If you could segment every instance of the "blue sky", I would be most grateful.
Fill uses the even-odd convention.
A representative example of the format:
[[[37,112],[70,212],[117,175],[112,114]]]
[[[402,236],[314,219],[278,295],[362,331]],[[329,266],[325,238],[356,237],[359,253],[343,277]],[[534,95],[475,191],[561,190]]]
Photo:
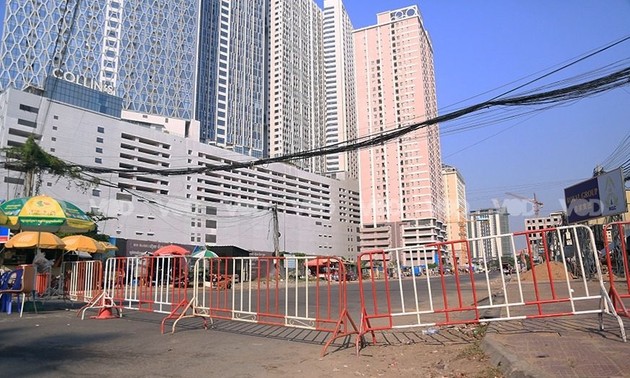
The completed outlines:
[[[377,13],[417,4],[433,42],[438,103],[441,114],[474,103],[481,102],[598,48],[630,35],[630,0],[527,0],[434,0],[430,1],[396,0],[381,1],[345,0],[346,7],[356,29],[375,24]],[[529,197],[535,193],[544,204],[542,214],[561,209],[564,188],[590,177],[595,166],[605,160],[630,130],[630,85],[564,106],[498,123],[479,122],[480,127],[464,132],[442,135],[442,161],[458,168],[465,178],[470,209],[492,207],[496,204],[506,204],[511,212],[531,211],[504,193],[511,192]],[[619,61],[626,67],[630,62],[630,41],[551,76],[547,80],[528,87],[533,89],[543,84],[580,75]],[[511,224],[512,231],[523,230],[523,217],[513,217]],[[454,122],[441,125],[443,130],[459,126]],[[3,20],[4,1],[0,0]]]

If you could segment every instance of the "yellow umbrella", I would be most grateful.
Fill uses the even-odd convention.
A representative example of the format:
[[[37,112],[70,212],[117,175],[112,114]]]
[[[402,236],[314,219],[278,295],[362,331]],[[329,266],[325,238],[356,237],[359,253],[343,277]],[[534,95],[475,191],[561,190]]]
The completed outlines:
[[[73,233],[87,232],[95,228],[95,223],[90,217],[75,205],[67,201],[59,200],[43,195],[40,195],[32,197],[12,199],[0,204],[0,208],[6,216],[6,219],[0,219],[0,225],[4,225],[15,230],[39,231]]]
[[[65,244],[65,250],[70,251],[82,251],[92,253],[102,253],[106,251],[103,245],[98,241],[92,238],[82,235],[74,235],[68,236],[62,239]]]
[[[100,243],[103,247],[106,252],[111,251],[116,251],[119,249],[116,246],[108,242],[101,241],[97,242]]]
[[[51,249],[61,249],[65,247],[65,243],[60,238],[53,234],[48,232],[40,232],[26,231],[17,234],[5,243],[5,248],[28,248]]]

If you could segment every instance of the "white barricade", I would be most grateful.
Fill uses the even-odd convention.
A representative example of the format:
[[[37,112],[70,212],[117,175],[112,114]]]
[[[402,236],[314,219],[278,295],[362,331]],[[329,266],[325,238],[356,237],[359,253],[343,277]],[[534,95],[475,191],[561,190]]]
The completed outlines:
[[[445,326],[460,324],[588,314],[600,314],[600,327],[603,327],[603,313],[616,316],[625,342],[625,332],[621,320],[612,309],[612,303],[604,286],[597,252],[591,230],[584,226],[568,226],[558,228],[447,242],[413,248],[372,251],[361,254],[360,259],[366,266],[366,278],[361,278],[361,300],[362,306],[361,335],[375,331],[399,328]],[[540,250],[532,249],[534,238]],[[518,251],[517,246],[522,246],[523,250]]]
[[[64,294],[70,301],[81,302],[90,302],[102,292],[102,261],[76,261],[74,262],[64,262],[62,266],[62,271],[59,285],[63,285],[62,289]]]
[[[210,258],[198,260],[194,267],[193,295],[189,303],[182,303],[181,313],[175,313],[164,319],[162,331],[166,320],[175,319],[172,328],[173,333],[179,320],[190,317],[201,317],[207,329],[207,318],[212,322],[216,319],[228,320],[329,332],[334,334],[325,345],[322,354],[334,339],[358,333],[358,329],[348,314],[346,306],[346,270],[342,260],[332,257],[284,257],[280,258],[266,257],[236,257],[232,258]]]
[[[120,312],[123,309],[170,314],[180,302],[187,300],[188,272],[188,264],[186,258],[182,256],[143,256],[141,257],[121,257],[111,258],[106,261],[104,273],[103,291],[100,297],[93,301],[81,311],[83,317],[86,310],[90,308],[96,308],[100,309],[107,308],[114,308]],[[104,318],[112,317],[109,312]]]

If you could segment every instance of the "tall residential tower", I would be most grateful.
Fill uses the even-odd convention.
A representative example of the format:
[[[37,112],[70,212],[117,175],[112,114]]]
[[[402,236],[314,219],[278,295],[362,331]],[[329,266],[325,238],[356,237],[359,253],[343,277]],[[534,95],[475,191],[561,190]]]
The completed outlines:
[[[444,240],[445,230],[445,214],[438,125],[431,125],[410,132],[386,143],[375,145],[359,152],[362,235],[361,249],[415,246]],[[354,31],[359,139],[415,124],[437,116],[437,106],[434,75],[432,46],[417,6],[377,14],[378,24]]]
[[[307,151],[321,147],[324,140],[324,82],[322,36],[322,12],[313,0],[271,0],[270,15],[270,50],[269,79],[270,83],[269,106],[269,152],[272,157]],[[322,156],[292,162],[300,168],[317,174],[325,171],[324,159]]]
[[[198,58],[197,97],[196,119],[200,121],[200,138],[202,142],[233,150],[239,153],[259,158],[263,157],[266,151],[267,83],[268,12],[269,0],[232,1],[220,0],[209,0],[201,2]]]
[[[348,14],[341,0],[324,0],[323,32],[325,90],[325,144],[330,146],[356,139],[357,135],[356,101],[354,63],[354,44],[352,35],[353,27]],[[326,175],[342,179],[349,178],[358,179],[358,156],[357,151],[349,151],[326,156]]]

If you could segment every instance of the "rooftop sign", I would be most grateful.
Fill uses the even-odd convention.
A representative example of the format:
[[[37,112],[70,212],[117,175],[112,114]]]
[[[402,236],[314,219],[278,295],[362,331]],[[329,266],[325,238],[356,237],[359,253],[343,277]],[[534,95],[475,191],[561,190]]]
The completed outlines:
[[[627,208],[624,183],[621,168],[592,178],[567,188],[565,188],[565,202],[567,210],[567,216],[568,224],[585,221],[596,218],[614,215],[626,212]]]

